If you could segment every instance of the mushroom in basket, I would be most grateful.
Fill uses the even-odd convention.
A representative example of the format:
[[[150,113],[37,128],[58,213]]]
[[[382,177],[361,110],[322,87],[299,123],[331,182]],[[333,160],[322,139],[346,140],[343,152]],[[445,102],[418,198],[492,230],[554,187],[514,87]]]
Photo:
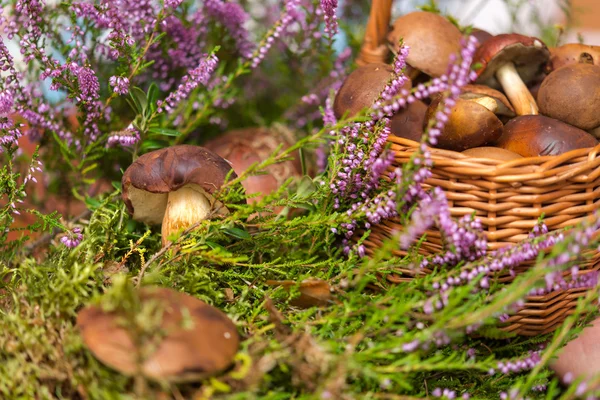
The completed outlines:
[[[577,43],[569,43],[558,47],[550,48],[550,59],[546,67],[546,72],[549,73],[564,66],[581,63],[600,65],[600,46],[595,46]]]
[[[440,136],[435,147],[457,151],[462,151],[469,148],[482,146],[498,139],[502,134],[503,124],[495,113],[498,108],[496,100],[493,97],[483,96],[467,100],[461,98],[457,99],[456,103],[452,108],[448,119]],[[427,124],[432,117],[436,114],[438,107],[442,98],[440,94],[432,95],[432,101],[427,110],[426,117],[424,123]]]
[[[559,155],[571,150],[583,148],[590,148],[595,146],[599,143],[592,135],[587,132],[555,119],[541,115],[525,115],[513,119],[504,126],[504,132],[496,144],[497,146],[517,153],[524,157],[531,157],[555,155]]]
[[[371,107],[379,97],[389,81],[393,76],[393,69],[391,65],[379,63],[371,63],[358,68],[346,77],[335,98],[333,106],[333,110],[336,118],[341,119],[347,112],[347,117],[352,117],[358,114],[361,110]],[[409,90],[412,82],[408,79],[403,88]]]
[[[518,34],[500,34],[489,39],[476,50],[473,60],[473,65],[481,65],[476,71],[478,75],[476,83],[486,85],[493,88],[502,88],[511,102],[517,115],[537,115],[539,111],[535,100],[526,85],[537,78],[542,72],[544,67],[550,56],[549,50],[541,40],[534,37],[529,37]]]
[[[451,56],[460,53],[461,46],[460,42],[462,37],[460,30],[447,19],[435,13],[422,11],[417,11],[400,16],[394,22],[392,29],[388,35],[388,41],[395,51],[398,51],[399,40],[402,38],[404,44],[411,47],[406,62],[413,69],[408,69],[407,73],[414,81],[421,72],[433,78],[446,74]]]
[[[166,245],[170,236],[188,228],[198,222],[220,214],[227,214],[228,210],[222,203],[214,198],[213,194],[225,184],[227,178],[233,179],[237,177],[228,162],[216,154],[202,147],[189,145],[178,145],[147,153],[139,157],[125,172],[122,179],[123,199],[129,212],[135,220],[154,225],[162,224],[162,244]]]
[[[543,81],[538,93],[538,103],[542,114],[562,121],[581,129],[590,130],[600,126],[600,80],[600,66],[583,63],[577,63],[564,66],[553,71]]]
[[[393,67],[387,64],[371,63],[358,68],[345,79],[335,98],[333,108],[336,118],[341,118],[347,113],[348,118],[354,116],[364,109],[372,106],[382,92],[393,75]],[[393,135],[413,140],[419,141],[423,132],[422,128],[427,108],[426,104],[420,100],[416,100],[394,114],[390,122],[390,130]],[[410,90],[412,85],[409,78],[401,89]]]

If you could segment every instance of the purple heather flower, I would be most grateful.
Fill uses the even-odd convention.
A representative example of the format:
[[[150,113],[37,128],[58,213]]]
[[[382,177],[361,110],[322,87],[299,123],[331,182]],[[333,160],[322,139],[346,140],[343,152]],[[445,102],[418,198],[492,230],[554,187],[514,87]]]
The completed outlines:
[[[113,91],[116,93],[123,95],[127,94],[129,90],[129,79],[125,77],[117,76],[112,76],[109,80],[109,84],[113,87]]]
[[[107,141],[107,147],[113,147],[117,145],[124,147],[131,147],[137,143],[140,139],[140,135],[138,130],[131,124],[125,129],[117,132],[113,132],[109,137]]]
[[[81,233],[81,228],[78,227],[74,228],[65,234],[60,240],[66,247],[71,248],[77,247],[81,242],[83,238],[83,236]]]
[[[173,112],[180,102],[189,96],[190,93],[200,85],[206,86],[218,63],[218,58],[214,55],[205,55],[205,57],[200,63],[197,68],[190,70],[187,75],[182,78],[182,82],[174,92],[170,93],[163,103],[163,101],[158,101],[159,112],[166,110],[169,114]]]
[[[71,71],[76,73],[78,78],[79,89],[81,93],[81,98],[78,100],[82,101],[91,102],[98,99],[100,86],[97,77],[95,73],[91,68],[87,67],[74,67],[76,71]]]
[[[239,52],[244,58],[249,59],[253,57],[253,52],[255,45],[248,39],[249,33],[243,26],[248,19],[248,15],[239,4],[231,2],[225,2],[221,0],[205,0],[204,7],[206,14],[220,23],[225,27],[236,42]]]
[[[568,384],[572,383],[574,379],[574,377],[573,373],[569,371],[563,377],[563,383]]]
[[[5,115],[9,113],[11,111],[14,104],[14,98],[12,92],[9,90],[3,90],[0,94],[0,115]]]
[[[399,94],[401,89],[406,83],[408,81],[408,77],[404,75],[404,69],[406,66],[406,59],[408,56],[410,50],[409,46],[402,45],[397,54],[394,61],[394,76],[391,82],[389,82],[383,90],[379,99],[374,103],[373,108],[378,108],[382,107],[384,102],[392,100],[395,96]],[[409,94],[406,91],[404,93]]]
[[[540,384],[533,387],[532,386],[532,391],[541,392],[543,392],[547,390],[547,385],[543,384]]]
[[[534,368],[541,360],[540,351],[534,351],[530,352],[528,356],[522,359],[502,362],[498,362],[497,367],[500,372],[504,374],[517,373]]]
[[[338,0],[320,0],[320,5],[323,12],[323,16],[325,23],[325,34],[326,32],[331,39],[338,31],[338,25],[336,13],[338,5]]]
[[[165,0],[164,2],[165,6],[170,8],[175,9],[181,4],[183,0]]]
[[[581,396],[587,391],[588,387],[587,382],[583,381],[584,382],[579,383],[577,387],[575,392],[575,396]]]
[[[420,343],[418,340],[414,340],[410,342],[403,344],[402,349],[406,352],[411,352],[417,349]]]
[[[264,58],[273,44],[276,38],[278,38],[281,34],[295,19],[294,12],[299,6],[300,0],[285,0],[285,10],[280,18],[271,34],[264,39],[260,46],[251,56],[251,68],[256,68]]]

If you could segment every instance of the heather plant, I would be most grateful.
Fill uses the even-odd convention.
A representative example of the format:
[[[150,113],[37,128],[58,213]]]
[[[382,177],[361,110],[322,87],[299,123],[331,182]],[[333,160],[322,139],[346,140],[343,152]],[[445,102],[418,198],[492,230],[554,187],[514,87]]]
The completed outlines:
[[[462,87],[474,79],[470,67],[476,42],[465,26],[462,51],[449,61],[447,75],[407,91],[402,89],[409,46],[402,45],[393,62],[394,74],[372,107],[351,118],[336,119],[332,109],[334,95],[353,66],[360,44],[352,39],[365,23],[358,10],[368,10],[368,2],[344,3],[328,0],[287,0],[264,7],[262,15],[252,16],[252,2],[164,0],[81,0],[58,2],[38,0],[1,0],[0,71],[0,116],[2,168],[0,172],[0,394],[2,398],[76,399],[253,398],[377,399],[388,398],[568,398],[590,394],[594,382],[560,382],[547,367],[553,356],[597,314],[596,274],[577,275],[587,249],[597,249],[597,215],[566,232],[548,232],[542,220],[523,243],[488,254],[481,224],[474,216],[452,219],[443,189],[425,187],[432,162],[427,146],[435,144]],[[146,380],[142,375],[126,376],[105,366],[87,350],[76,326],[77,312],[87,304],[101,304],[105,309],[126,308],[131,314],[123,326],[145,338],[156,334],[156,321],[137,305],[138,287],[154,284],[186,292],[226,312],[235,323],[243,341],[233,366],[223,374],[197,382],[179,384]],[[159,230],[131,220],[121,196],[122,172],[142,154],[177,144],[200,144],[230,129],[261,125],[293,132],[296,143],[278,151],[227,183],[217,196],[231,211],[223,217],[198,223],[164,247]],[[590,289],[575,311],[554,333],[528,338],[501,331],[498,326],[523,305],[524,296],[575,287]],[[443,98],[412,159],[400,168],[392,168],[393,154],[386,145],[391,115],[412,102],[436,94]],[[303,178],[287,180],[277,191],[253,203],[239,184],[249,177],[287,159],[297,151],[302,155]],[[48,191],[58,190],[84,203],[86,211],[75,216],[43,211],[30,194],[32,184],[41,178]],[[288,290],[268,282],[285,280],[299,283],[310,278],[325,282],[327,305],[302,308],[293,305],[302,289],[298,284]],[[393,216],[401,219],[404,227],[371,251],[364,246],[372,227]],[[432,226],[442,231],[444,247],[440,253],[427,258],[418,253],[420,237]],[[535,266],[516,275],[515,266],[536,259]],[[35,222],[19,227],[14,220],[29,213]],[[89,190],[101,181],[109,188],[98,195]],[[413,279],[387,280],[401,269]],[[339,49],[337,38],[346,32],[349,46]],[[25,139],[36,145],[31,155],[22,149]],[[500,278],[514,274],[511,284]]]

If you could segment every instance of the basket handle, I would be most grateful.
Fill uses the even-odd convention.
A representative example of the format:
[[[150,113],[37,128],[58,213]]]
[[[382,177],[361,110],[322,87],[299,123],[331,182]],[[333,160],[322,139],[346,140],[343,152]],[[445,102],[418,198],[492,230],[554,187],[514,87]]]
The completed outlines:
[[[357,59],[358,65],[364,65],[370,63],[385,63],[389,53],[389,49],[386,43],[386,37],[389,31],[389,27],[391,16],[392,0],[372,0],[369,19],[367,23],[365,35],[360,53]]]

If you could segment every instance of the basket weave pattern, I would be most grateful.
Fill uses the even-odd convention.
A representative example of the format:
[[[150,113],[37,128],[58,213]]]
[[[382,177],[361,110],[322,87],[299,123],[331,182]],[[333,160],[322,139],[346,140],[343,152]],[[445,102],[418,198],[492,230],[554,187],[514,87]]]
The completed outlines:
[[[490,251],[523,241],[537,223],[540,216],[544,215],[544,221],[550,231],[575,225],[600,208],[600,145],[590,149],[578,149],[556,156],[525,158],[509,161],[469,157],[459,152],[430,148],[433,164],[431,178],[425,182],[424,188],[439,186],[446,192],[451,214],[454,218],[473,214],[482,222]],[[578,298],[586,294],[586,288],[555,291],[543,296],[527,296],[524,306],[507,320],[502,330],[528,336],[543,334],[554,330],[574,311]],[[368,255],[394,232],[402,228],[399,219],[391,219],[373,227],[371,234],[364,243]],[[395,156],[391,170],[408,162],[420,143],[390,135],[388,141]],[[443,248],[440,231],[429,230],[419,250],[424,255],[439,253]],[[587,260],[579,264],[581,275],[600,269],[600,253],[594,252]],[[407,269],[397,269],[397,275],[388,276],[389,281],[398,282],[412,279],[417,272]],[[534,262],[520,264],[513,272],[517,274],[526,271]],[[501,282],[510,282],[514,278],[507,274],[499,278]],[[397,250],[397,255],[404,255],[405,251]],[[429,273],[427,269],[418,273]]]

